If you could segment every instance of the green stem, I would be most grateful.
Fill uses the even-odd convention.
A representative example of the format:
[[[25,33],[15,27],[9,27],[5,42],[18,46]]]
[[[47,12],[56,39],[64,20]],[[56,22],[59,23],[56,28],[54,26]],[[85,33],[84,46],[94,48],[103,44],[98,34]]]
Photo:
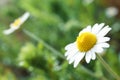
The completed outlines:
[[[104,67],[115,79],[120,80],[120,78],[111,68],[103,59],[99,54],[96,54],[98,59],[102,64]]]
[[[102,76],[103,77],[98,76],[93,72],[82,65],[80,63],[80,68],[86,73],[91,76],[93,76],[93,77],[98,79],[107,80],[106,77]]]
[[[39,38],[30,32],[26,30],[23,30],[24,33],[35,40],[41,43],[48,49],[54,53],[56,55],[57,55],[63,59],[64,59],[64,56],[59,52],[51,46],[45,42],[40,38]]]

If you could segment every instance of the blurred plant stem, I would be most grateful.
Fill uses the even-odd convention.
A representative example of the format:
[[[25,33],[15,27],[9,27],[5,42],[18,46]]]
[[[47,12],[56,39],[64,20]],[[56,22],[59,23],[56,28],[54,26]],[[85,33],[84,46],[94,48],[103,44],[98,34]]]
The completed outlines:
[[[62,59],[66,59],[65,58],[62,54],[63,53],[61,53],[48,44],[43,40],[39,37],[38,37],[32,33],[24,29],[23,31],[26,35],[35,40],[41,43],[48,49],[54,53],[56,55],[62,58]],[[91,71],[83,66],[84,65],[80,65],[82,69],[83,70],[85,70],[83,71],[90,75],[96,78],[101,78],[101,77],[96,76],[96,74]],[[103,78],[102,76],[102,80],[108,80],[104,77]]]
[[[24,33],[33,39],[41,43],[48,49],[54,53],[56,55],[57,55],[63,59],[65,59],[65,57],[59,52],[51,46],[45,42],[44,43],[44,39],[43,41],[39,36],[39,38],[30,32],[26,30],[23,30]]]
[[[120,78],[118,74],[113,71],[111,67],[107,64],[99,54],[96,54],[98,59],[102,64],[107,71],[117,80],[120,80]]]
[[[107,78],[103,76],[99,77],[101,76],[98,76],[94,73],[87,69],[83,66],[80,64],[80,68],[83,70],[85,70],[83,71],[89,74],[89,75],[94,77],[98,79],[107,80]]]

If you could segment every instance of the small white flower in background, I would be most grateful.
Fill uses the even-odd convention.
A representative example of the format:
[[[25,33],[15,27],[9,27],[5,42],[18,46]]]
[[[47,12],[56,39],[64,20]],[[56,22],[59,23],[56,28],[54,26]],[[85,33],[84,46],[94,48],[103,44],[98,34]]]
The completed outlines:
[[[117,8],[115,7],[108,7],[105,12],[106,16],[109,18],[115,17],[118,13],[119,12]]]
[[[83,4],[87,5],[91,4],[94,0],[83,0]]]
[[[8,29],[3,31],[4,34],[7,35],[11,34],[11,33],[20,28],[21,25],[27,20],[30,15],[29,12],[25,12],[27,13],[24,13],[21,17],[17,18],[14,22],[10,24],[10,28]]]
[[[105,37],[105,36],[111,29],[108,25],[104,27],[105,24],[103,23],[100,24],[95,24],[91,29],[91,26],[87,26],[86,28],[79,32],[79,34],[75,42],[73,43],[68,44],[65,48],[66,51],[65,56],[66,56],[68,61],[69,61],[69,64],[74,63],[74,67],[78,67],[77,66],[81,60],[85,57],[86,62],[89,63],[91,59],[92,60],[95,60],[96,58],[96,54],[94,53],[98,53],[98,54],[103,52],[104,50],[102,49],[110,47],[108,46],[110,45],[106,42],[110,40],[110,38],[109,37]]]

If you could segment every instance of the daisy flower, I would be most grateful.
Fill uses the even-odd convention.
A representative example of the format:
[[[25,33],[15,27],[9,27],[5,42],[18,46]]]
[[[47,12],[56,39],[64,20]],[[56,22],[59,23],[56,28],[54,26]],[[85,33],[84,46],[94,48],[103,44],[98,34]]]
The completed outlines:
[[[79,32],[79,34],[75,42],[68,44],[65,48],[66,51],[65,56],[66,56],[68,61],[69,61],[69,64],[74,63],[74,67],[78,67],[77,66],[81,60],[85,57],[85,60],[88,64],[90,61],[91,60],[95,60],[96,58],[96,54],[94,53],[102,53],[104,48],[108,48],[109,46],[110,45],[106,42],[110,40],[110,38],[109,37],[105,37],[105,36],[111,29],[108,25],[104,27],[105,24],[103,23],[99,24],[95,24],[91,29],[91,26],[87,26],[86,28]]]
[[[30,12],[25,12],[27,13],[24,13],[21,17],[17,18],[14,22],[10,24],[10,28],[6,30],[5,30],[2,32],[6,35],[12,34],[11,33],[20,28],[20,27],[28,18],[30,14],[28,13]]]
[[[91,4],[94,0],[83,0],[83,4],[87,5]]]
[[[117,14],[118,16],[119,10],[115,7],[108,7],[105,12],[106,16],[109,18],[115,17]]]

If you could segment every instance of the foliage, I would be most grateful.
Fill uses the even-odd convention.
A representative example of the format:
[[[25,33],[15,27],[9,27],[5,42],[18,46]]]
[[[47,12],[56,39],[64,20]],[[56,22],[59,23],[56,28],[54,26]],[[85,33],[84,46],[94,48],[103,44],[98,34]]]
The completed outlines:
[[[63,58],[58,55],[60,54],[55,53],[55,51],[59,51],[61,56],[63,56],[65,51],[64,49],[65,45],[75,40],[77,35],[78,35],[79,31],[88,25],[92,25],[96,23],[100,23],[103,22],[109,25],[112,27],[112,31],[109,35],[111,38],[111,42],[110,40],[111,47],[104,52],[106,53],[102,56],[105,60],[112,68],[117,74],[120,74],[120,60],[119,43],[120,38],[119,35],[120,27],[119,29],[120,24],[119,20],[117,17],[113,17],[109,18],[105,13],[107,7],[108,7],[105,3],[104,5],[104,0],[94,0],[92,3],[88,4],[84,3],[84,0],[1,0],[0,3],[0,33],[1,31],[0,38],[0,80],[114,80],[114,79],[104,68],[98,60],[93,61],[92,60],[90,64],[86,64],[83,59],[83,61],[79,65],[77,68],[73,68],[73,66],[68,64],[68,62]],[[2,31],[8,28],[9,28],[9,24],[24,13],[26,11],[30,12],[30,18],[22,25],[20,29],[9,35],[4,35]],[[26,30],[33,34],[40,39],[44,41],[44,43],[37,40],[27,34],[26,34],[24,30]],[[45,43],[53,48],[46,47]]]

